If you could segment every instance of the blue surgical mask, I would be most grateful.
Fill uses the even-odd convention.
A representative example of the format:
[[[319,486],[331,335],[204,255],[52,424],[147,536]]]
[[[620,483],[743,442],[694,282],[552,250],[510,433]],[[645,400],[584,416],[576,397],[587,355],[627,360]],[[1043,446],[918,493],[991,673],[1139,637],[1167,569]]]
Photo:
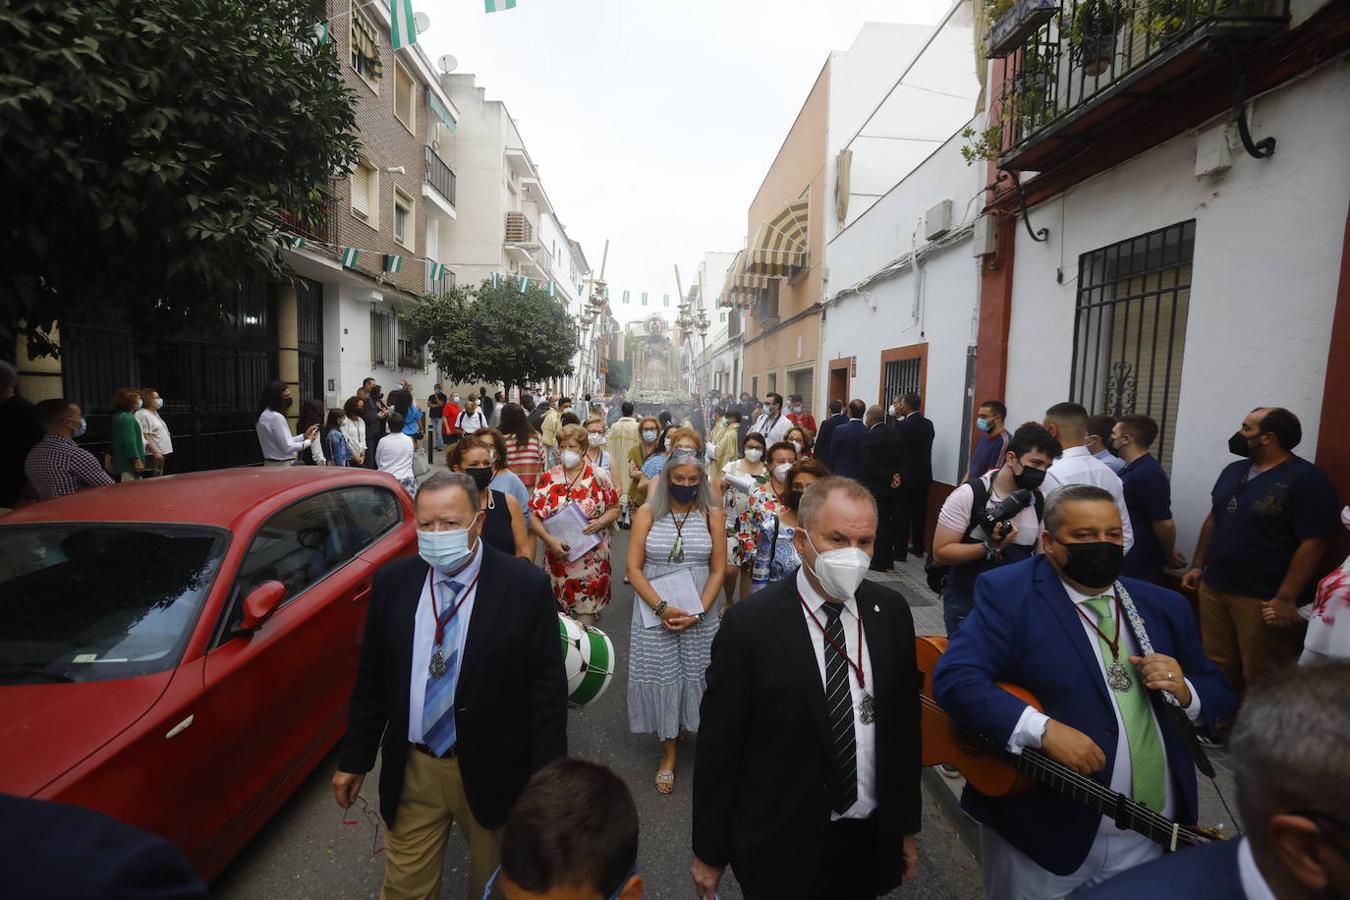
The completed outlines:
[[[988,432],[991,426],[989,420],[983,417],[979,417],[976,421],[976,428],[982,432]]]
[[[87,423],[86,418],[82,417],[78,426],[73,435],[74,438],[78,438],[84,435],[87,429]]]
[[[457,571],[471,555],[470,530],[464,529],[441,531],[428,531],[419,529],[417,533],[419,556],[433,568],[443,573]]]
[[[656,441],[658,434],[656,431],[647,430],[642,432],[642,439],[648,443],[652,443]]]

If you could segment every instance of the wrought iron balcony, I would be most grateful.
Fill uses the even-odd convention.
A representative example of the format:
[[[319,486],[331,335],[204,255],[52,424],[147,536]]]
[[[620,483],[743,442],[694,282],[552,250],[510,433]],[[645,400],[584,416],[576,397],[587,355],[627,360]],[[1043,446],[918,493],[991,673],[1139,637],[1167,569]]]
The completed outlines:
[[[1162,100],[1184,94],[1186,81],[1202,70],[1216,69],[1227,61],[1240,78],[1237,48],[1285,29],[1289,19],[1289,0],[1018,0],[989,27],[988,55],[1005,59],[1003,82],[994,88],[991,118],[998,125],[984,136],[991,155],[998,155],[1001,167],[1013,171],[1044,171],[1083,150],[1100,132]]]
[[[337,243],[336,230],[336,219],[337,201],[331,196],[326,196],[321,215],[303,218],[293,212],[281,212],[280,218],[286,232],[314,242],[333,244]]]
[[[456,202],[456,177],[454,172],[429,146],[425,148],[425,182],[442,195],[453,207]]]

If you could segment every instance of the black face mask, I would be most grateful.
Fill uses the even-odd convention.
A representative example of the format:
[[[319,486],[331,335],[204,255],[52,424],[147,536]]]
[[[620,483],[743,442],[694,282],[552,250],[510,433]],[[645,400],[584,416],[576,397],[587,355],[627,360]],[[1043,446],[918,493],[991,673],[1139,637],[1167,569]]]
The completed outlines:
[[[1022,473],[1014,473],[1014,481],[1017,487],[1033,491],[1039,489],[1043,483],[1046,475],[1046,470],[1024,466]]]
[[[802,490],[793,489],[788,492],[784,498],[785,505],[794,512],[798,510],[803,494]]]
[[[475,484],[480,491],[487,489],[494,477],[494,470],[489,466],[483,467],[468,467],[463,471],[472,478]]]
[[[669,487],[669,494],[672,499],[682,504],[691,503],[698,497],[699,485],[681,485],[672,483]]]
[[[1228,444],[1229,451],[1235,455],[1246,458],[1250,457],[1252,452],[1252,448],[1247,438],[1243,435],[1240,430],[1230,437]]]
[[[1067,560],[1063,565],[1063,574],[1070,579],[1089,588],[1109,587],[1119,576],[1123,566],[1123,545],[1107,541],[1093,542],[1064,544],[1068,553]]]
[[[293,397],[283,397],[283,404],[284,408],[289,409],[292,407],[294,401]]]

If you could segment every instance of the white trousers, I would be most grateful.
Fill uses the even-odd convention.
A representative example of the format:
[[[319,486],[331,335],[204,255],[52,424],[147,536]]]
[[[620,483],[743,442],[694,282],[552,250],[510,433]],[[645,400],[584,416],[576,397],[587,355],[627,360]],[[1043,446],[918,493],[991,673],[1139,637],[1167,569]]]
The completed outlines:
[[[989,900],[1057,900],[1079,896],[1089,888],[1111,877],[1162,855],[1162,847],[1140,834],[1122,832],[1104,820],[1087,857],[1076,872],[1064,876],[1056,875],[1041,867],[987,826],[980,824],[982,872],[985,896]]]

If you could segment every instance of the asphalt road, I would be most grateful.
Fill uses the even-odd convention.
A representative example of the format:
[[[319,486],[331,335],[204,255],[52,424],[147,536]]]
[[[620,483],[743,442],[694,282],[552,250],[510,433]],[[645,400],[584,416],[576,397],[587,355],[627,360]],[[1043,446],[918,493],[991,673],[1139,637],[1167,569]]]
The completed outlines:
[[[690,735],[681,745],[673,796],[658,795],[652,784],[660,749],[654,736],[628,733],[626,709],[626,664],[631,616],[631,589],[619,581],[627,533],[620,533],[615,545],[615,594],[600,624],[613,641],[620,665],[606,693],[588,708],[569,712],[569,750],[572,756],[602,762],[623,777],[634,793],[642,824],[638,866],[651,898],[688,898],[694,893],[689,879],[692,776],[697,754],[697,735]],[[214,895],[229,900],[255,900],[351,897],[378,897],[383,871],[383,857],[372,852],[384,838],[363,815],[358,825],[344,825],[328,784],[336,762],[329,757],[211,887]],[[890,896],[961,900],[981,897],[977,864],[932,796],[925,791],[924,827],[919,839],[920,866],[917,878]],[[457,831],[448,850],[442,900],[459,900],[466,895],[467,849]],[[729,871],[720,895],[727,900],[743,896]],[[377,772],[366,779],[364,791],[374,818]]]

